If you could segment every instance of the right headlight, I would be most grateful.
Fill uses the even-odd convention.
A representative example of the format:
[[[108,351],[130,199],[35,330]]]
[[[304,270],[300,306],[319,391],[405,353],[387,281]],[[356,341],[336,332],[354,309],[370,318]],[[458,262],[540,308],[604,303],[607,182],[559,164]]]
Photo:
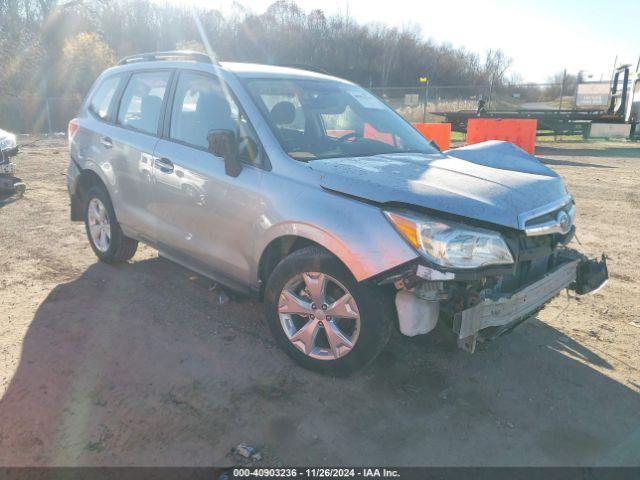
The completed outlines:
[[[514,259],[504,239],[498,232],[472,227],[457,223],[424,216],[414,216],[409,214],[385,211],[386,216],[402,236],[431,262],[444,267],[464,269],[470,269],[493,265],[512,264]]]

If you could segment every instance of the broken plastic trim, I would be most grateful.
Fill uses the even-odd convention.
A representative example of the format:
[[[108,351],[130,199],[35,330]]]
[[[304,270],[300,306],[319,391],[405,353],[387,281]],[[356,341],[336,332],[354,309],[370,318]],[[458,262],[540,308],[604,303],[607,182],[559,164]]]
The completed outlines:
[[[576,280],[576,271],[580,260],[572,260],[558,267],[539,280],[512,294],[506,295],[496,299],[485,299],[475,306],[458,313],[454,316],[454,329],[458,334],[458,346],[462,349],[474,353],[479,330],[489,327],[501,327],[521,320],[525,320],[534,312],[554,297],[562,290],[570,286]]]
[[[495,299],[485,299],[477,305],[456,314],[454,318],[454,330],[459,334],[458,341],[458,346],[462,349],[473,353],[477,341],[482,329],[489,327],[501,327],[488,338],[494,338],[509,332],[514,328],[533,316],[550,300],[565,288],[575,290],[577,294],[594,293],[603,287],[608,281],[608,270],[604,253],[600,260],[582,258],[569,261],[561,265],[541,279],[512,294]]]
[[[609,275],[606,261],[607,256],[603,253],[600,260],[596,259],[584,261],[580,264],[577,270],[575,284],[573,288],[577,294],[582,295],[591,293],[595,293],[601,289],[608,281]]]

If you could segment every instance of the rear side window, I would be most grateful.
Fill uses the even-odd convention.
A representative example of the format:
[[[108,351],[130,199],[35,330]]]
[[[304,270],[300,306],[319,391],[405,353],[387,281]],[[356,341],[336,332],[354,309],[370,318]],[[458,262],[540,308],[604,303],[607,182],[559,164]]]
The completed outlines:
[[[119,124],[142,132],[155,135],[157,131],[163,102],[170,76],[170,71],[160,71],[156,72],[145,72],[132,75],[121,99],[118,117]]]
[[[118,87],[121,77],[119,76],[113,76],[103,80],[102,82],[96,90],[92,97],[89,105],[89,109],[102,120],[106,120],[109,114],[111,104],[115,93]]]

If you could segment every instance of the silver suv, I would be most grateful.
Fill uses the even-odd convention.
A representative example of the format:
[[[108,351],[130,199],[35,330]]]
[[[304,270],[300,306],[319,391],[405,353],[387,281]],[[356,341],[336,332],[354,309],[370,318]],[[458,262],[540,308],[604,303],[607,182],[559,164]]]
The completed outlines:
[[[567,286],[583,294],[602,285],[607,278],[606,261],[589,260],[565,246],[573,236],[574,203],[559,176],[532,156],[506,142],[492,142],[441,152],[377,97],[353,83],[316,72],[274,66],[213,62],[205,55],[192,52],[164,52],[127,57],[98,77],[77,117],[69,123],[70,161],[68,176],[72,220],[84,221],[90,245],[101,261],[115,263],[130,260],[140,241],[157,249],[161,255],[241,293],[264,299],[267,322],[279,346],[302,366],[333,374],[345,374],[368,363],[383,349],[395,325],[407,336],[429,333],[439,321],[449,323],[461,348],[473,352],[478,337],[490,338],[506,332],[530,316]]]

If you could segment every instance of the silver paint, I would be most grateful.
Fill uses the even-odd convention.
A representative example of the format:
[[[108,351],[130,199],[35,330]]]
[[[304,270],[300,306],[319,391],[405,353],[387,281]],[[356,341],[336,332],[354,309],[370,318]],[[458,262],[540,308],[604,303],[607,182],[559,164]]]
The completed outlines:
[[[443,154],[394,154],[357,158],[317,160],[310,163],[311,167],[321,174],[320,184],[325,188],[380,203],[399,203],[418,206],[522,230],[522,214],[562,199],[563,204],[567,202],[567,194],[561,178],[535,158],[511,144],[504,142],[492,141],[448,151]]]
[[[500,142],[429,155],[403,154],[357,158],[322,160],[304,163],[293,160],[284,152],[238,77],[307,77],[345,81],[319,74],[284,68],[223,63],[221,67],[191,62],[136,63],[109,69],[101,75],[155,68],[193,70],[220,75],[242,106],[258,136],[269,163],[265,168],[246,165],[237,178],[225,175],[223,160],[201,150],[99,121],[83,106],[77,118],[80,127],[70,145],[72,163],[69,169],[69,192],[74,194],[81,168],[95,172],[105,183],[124,233],[152,245],[179,263],[200,272],[222,272],[231,280],[254,290],[259,288],[259,266],[261,257],[271,242],[285,236],[303,237],[318,243],[337,256],[350,269],[356,280],[361,281],[418,257],[416,251],[405,242],[386,219],[381,210],[385,202],[400,202],[520,229],[522,214],[566,198],[567,194],[561,179],[533,157]],[[174,164],[174,171],[163,171],[155,160],[168,157]],[[101,140],[106,137],[112,140],[112,147],[107,149]]]

